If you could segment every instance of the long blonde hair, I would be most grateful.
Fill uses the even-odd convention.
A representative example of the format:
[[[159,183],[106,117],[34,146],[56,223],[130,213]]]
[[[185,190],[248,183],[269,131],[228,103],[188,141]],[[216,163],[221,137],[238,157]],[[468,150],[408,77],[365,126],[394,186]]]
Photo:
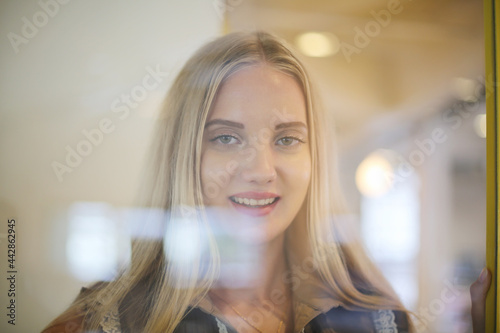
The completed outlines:
[[[353,308],[370,309],[395,309],[406,311],[381,273],[368,258],[359,242],[347,235],[338,222],[338,217],[345,213],[337,178],[331,125],[326,113],[316,103],[310,80],[302,64],[284,41],[268,33],[259,31],[250,33],[232,33],[216,39],[199,49],[188,61],[176,78],[168,94],[158,122],[149,174],[147,206],[165,211],[164,230],[167,236],[173,223],[187,223],[198,232],[195,240],[208,245],[208,253],[200,253],[189,261],[189,265],[173,262],[164,255],[169,246],[165,238],[154,240],[137,239],[133,241],[132,259],[130,267],[114,281],[94,291],[73,306],[87,304],[89,309],[85,329],[96,329],[100,319],[114,304],[118,304],[132,331],[157,332],[173,332],[190,305],[195,304],[207,293],[218,275],[219,257],[216,242],[208,224],[203,202],[200,168],[202,141],[205,122],[218,91],[227,78],[241,68],[263,63],[296,79],[302,88],[306,100],[307,118],[309,127],[312,167],[311,184],[304,204],[308,239],[303,240],[314,263],[315,271],[332,297]],[[187,208],[189,218],[182,218]],[[288,239],[295,237],[291,230]]]

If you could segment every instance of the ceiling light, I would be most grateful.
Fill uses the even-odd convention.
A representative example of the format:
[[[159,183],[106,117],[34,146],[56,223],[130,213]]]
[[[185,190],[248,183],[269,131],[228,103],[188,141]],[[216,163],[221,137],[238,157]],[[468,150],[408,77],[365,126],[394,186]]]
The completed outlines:
[[[358,189],[364,196],[371,197],[377,197],[383,195],[393,187],[393,177],[390,176],[393,174],[393,168],[387,157],[387,154],[385,150],[377,150],[368,155],[360,164],[357,168],[355,178]]]
[[[300,35],[296,38],[295,43],[299,50],[304,54],[308,56],[315,57],[323,57],[330,56],[336,54],[339,50],[340,45],[339,40],[336,36],[330,33],[308,32]]]

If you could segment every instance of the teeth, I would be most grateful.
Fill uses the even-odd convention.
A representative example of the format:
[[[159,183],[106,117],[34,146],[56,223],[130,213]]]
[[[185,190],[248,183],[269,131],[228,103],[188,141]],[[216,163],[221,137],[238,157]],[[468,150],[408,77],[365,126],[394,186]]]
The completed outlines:
[[[233,201],[237,203],[242,204],[249,206],[263,206],[268,205],[272,203],[276,200],[276,198],[260,199],[262,200],[251,199],[245,198],[231,197]]]

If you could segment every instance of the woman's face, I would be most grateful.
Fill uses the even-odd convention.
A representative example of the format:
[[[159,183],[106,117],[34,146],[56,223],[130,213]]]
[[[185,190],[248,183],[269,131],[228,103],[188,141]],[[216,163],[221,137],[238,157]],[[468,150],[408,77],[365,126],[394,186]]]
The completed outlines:
[[[242,69],[229,77],[221,87],[206,122],[203,138],[201,172],[204,200],[218,223],[223,227],[239,234],[245,239],[260,243],[270,241],[283,233],[291,223],[303,204],[310,181],[311,165],[305,99],[299,84],[291,77],[265,65],[259,65]]]

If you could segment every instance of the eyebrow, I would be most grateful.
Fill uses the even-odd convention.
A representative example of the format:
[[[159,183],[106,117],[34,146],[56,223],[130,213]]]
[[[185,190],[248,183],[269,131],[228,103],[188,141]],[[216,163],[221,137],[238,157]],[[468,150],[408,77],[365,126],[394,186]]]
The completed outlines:
[[[299,121],[295,122],[290,122],[277,124],[275,127],[275,130],[284,129],[282,128],[297,127],[302,127],[307,130],[307,125],[302,122]]]
[[[215,119],[210,121],[205,124],[205,128],[206,128],[212,125],[219,124],[242,129],[244,128],[244,125],[240,123],[222,119]]]
[[[228,120],[220,119],[215,119],[210,121],[205,124],[205,128],[206,128],[213,125],[219,124],[237,128],[244,129],[244,125],[241,123],[236,122]],[[275,131],[276,130],[293,127],[302,127],[307,130],[307,126],[302,122],[298,121],[296,122],[290,122],[277,124],[275,127]]]

